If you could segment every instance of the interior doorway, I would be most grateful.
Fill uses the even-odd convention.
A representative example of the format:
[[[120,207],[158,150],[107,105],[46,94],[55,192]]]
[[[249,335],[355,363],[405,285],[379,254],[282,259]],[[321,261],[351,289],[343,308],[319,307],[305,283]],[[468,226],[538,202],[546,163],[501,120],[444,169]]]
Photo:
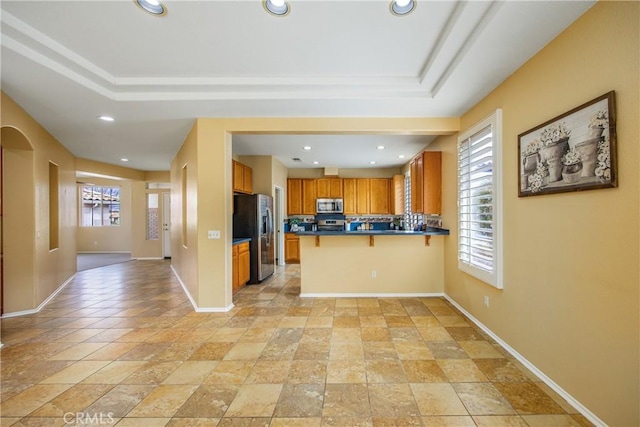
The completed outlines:
[[[171,258],[171,201],[170,192],[162,192],[162,236],[163,258]]]
[[[276,265],[285,265],[284,258],[284,234],[283,230],[284,198],[284,191],[282,187],[278,186],[274,186],[275,192],[275,217],[276,225],[275,223],[276,235]]]

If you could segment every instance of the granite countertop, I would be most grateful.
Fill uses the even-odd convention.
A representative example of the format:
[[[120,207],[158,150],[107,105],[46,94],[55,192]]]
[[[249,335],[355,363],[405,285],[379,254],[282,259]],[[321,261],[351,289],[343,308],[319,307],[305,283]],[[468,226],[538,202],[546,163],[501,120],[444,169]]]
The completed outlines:
[[[233,238],[233,245],[239,244],[244,242],[248,242],[252,240],[253,239],[248,237],[246,238]]]
[[[393,230],[365,230],[343,231],[310,231],[296,232],[295,234],[302,236],[352,236],[363,235],[367,236],[384,235],[400,236],[415,235],[423,236],[424,235],[450,235],[449,230],[447,229],[432,227],[427,227],[426,231],[415,231]]]

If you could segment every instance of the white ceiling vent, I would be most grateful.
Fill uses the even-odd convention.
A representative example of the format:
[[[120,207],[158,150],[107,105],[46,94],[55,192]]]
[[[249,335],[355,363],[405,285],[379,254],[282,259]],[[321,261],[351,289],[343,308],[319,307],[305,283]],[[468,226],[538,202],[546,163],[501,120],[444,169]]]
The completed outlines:
[[[338,176],[338,171],[340,170],[336,167],[325,167],[324,170],[324,176]]]

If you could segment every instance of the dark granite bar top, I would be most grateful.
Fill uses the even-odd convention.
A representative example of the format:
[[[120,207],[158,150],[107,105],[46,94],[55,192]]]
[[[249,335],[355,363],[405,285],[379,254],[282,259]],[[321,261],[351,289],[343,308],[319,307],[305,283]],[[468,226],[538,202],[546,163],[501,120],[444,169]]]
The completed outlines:
[[[400,236],[414,235],[415,236],[446,235],[450,234],[448,229],[429,227],[424,231],[414,231],[392,230],[368,230],[346,231],[312,231],[296,232],[295,234],[302,236],[373,236],[381,235]]]
[[[248,242],[252,240],[252,238],[233,238],[233,245],[239,244],[244,242]]]

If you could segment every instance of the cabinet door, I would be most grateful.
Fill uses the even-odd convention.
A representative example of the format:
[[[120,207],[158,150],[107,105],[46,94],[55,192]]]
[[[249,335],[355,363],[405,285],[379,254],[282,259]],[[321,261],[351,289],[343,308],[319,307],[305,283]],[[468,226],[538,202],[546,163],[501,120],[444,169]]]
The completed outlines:
[[[235,292],[239,287],[239,275],[238,252],[238,245],[234,245],[232,251],[232,291]]]
[[[388,178],[370,178],[370,214],[390,214],[390,209],[389,201],[390,199],[390,183]]]
[[[292,233],[285,233],[285,263],[299,263],[300,259],[299,250],[299,237]]]
[[[391,197],[392,209],[392,214],[397,215],[404,215],[404,197],[405,199],[404,176],[402,175],[394,175],[392,182],[392,193]]]
[[[322,178],[323,179],[318,179],[316,180],[316,184],[317,198],[330,198],[331,196],[330,185],[330,179]]]
[[[243,190],[245,193],[252,194],[253,190],[252,169],[246,165],[242,165],[243,173]]]
[[[302,179],[287,179],[287,211],[288,215],[298,215],[302,214]]]
[[[356,208],[357,214],[370,214],[370,179],[366,178],[357,178],[356,181],[357,189],[356,191],[357,195]]]
[[[234,192],[243,192],[243,184],[244,186],[243,179],[243,165],[236,161],[232,161],[233,173],[233,181],[232,187]]]
[[[441,176],[441,152],[427,151],[423,153],[423,208],[422,212],[425,214],[441,214],[442,210],[441,187],[442,187]]]
[[[238,244],[238,288],[242,287],[249,281],[250,277],[250,259],[249,242]]]
[[[411,213],[423,213],[423,161],[422,154],[414,159],[411,163]]]
[[[344,201],[343,206],[344,214],[348,215],[352,215],[356,214],[356,201],[357,203],[356,190],[357,186],[356,183],[356,179],[348,178],[342,179],[343,189],[343,197]]]
[[[342,179],[337,178],[336,178],[329,179],[330,190],[330,194],[329,197],[332,198],[342,198],[343,196],[343,186]]]
[[[302,214],[307,215],[316,215],[316,179],[302,179]]]

